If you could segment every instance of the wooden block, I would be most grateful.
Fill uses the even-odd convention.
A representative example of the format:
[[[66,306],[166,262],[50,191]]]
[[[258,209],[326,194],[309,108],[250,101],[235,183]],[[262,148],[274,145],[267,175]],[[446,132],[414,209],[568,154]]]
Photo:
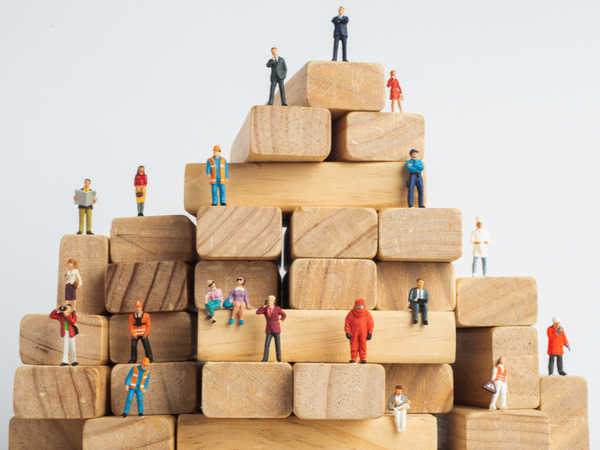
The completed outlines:
[[[151,313],[151,328],[149,336],[154,362],[179,361],[186,361],[194,359],[196,333],[195,335],[197,317],[187,312],[175,312],[171,313]],[[131,336],[129,332],[129,314],[113,315],[110,319],[110,358],[113,363],[120,364],[128,362],[131,357]],[[137,360],[139,363],[145,355],[142,342],[138,342]]]
[[[405,168],[405,163],[397,162],[347,163],[324,162],[322,163],[259,163],[229,164],[229,181],[227,185],[227,202],[229,206],[279,207],[284,213],[291,213],[299,207],[364,207],[379,210],[385,208],[407,207],[407,188],[408,172]],[[186,165],[184,203],[187,212],[196,216],[200,207],[209,207],[212,203],[211,187],[206,177],[206,163],[201,164],[190,164]]]
[[[440,424],[439,429],[439,448],[450,450],[550,450],[550,423],[547,415],[536,410],[510,410],[502,412],[491,412],[486,409],[455,405],[451,413],[444,416],[438,416]]]
[[[284,418],[290,415],[292,411],[292,399],[294,379],[291,365],[278,363],[246,362],[248,363],[206,362],[202,370],[202,412],[206,417],[215,418]],[[235,401],[231,397],[231,393],[235,393]]]
[[[298,209],[291,215],[291,255],[292,259],[303,258],[355,258],[370,259],[374,258],[377,252],[378,236],[378,220],[376,211],[371,208],[341,208],[319,207],[307,207]]]
[[[326,108],[310,108],[287,106],[253,106],[231,148],[231,163],[305,161],[320,162],[325,160],[331,151],[331,114]]]
[[[455,269],[451,263],[394,262],[377,262],[377,300],[376,309],[381,310],[394,310],[409,311],[408,297],[411,289],[416,286],[416,280],[422,278],[425,282],[424,288],[428,291],[430,299],[428,306],[430,311],[454,311],[456,304],[456,292]]]
[[[411,408],[408,412],[409,414],[422,413],[438,414],[450,412],[453,408],[454,396],[454,384],[452,368],[446,364],[441,365],[431,364],[385,364],[384,368],[386,373],[386,414],[393,414],[387,408],[387,398],[395,392],[395,387],[400,384],[403,388],[403,393],[411,402]]]
[[[417,208],[409,209],[396,208],[379,211],[379,246],[378,259],[384,261],[452,262],[460,258],[462,254],[462,219],[461,212],[457,209],[443,208],[427,209]]]
[[[20,356],[23,364],[42,365],[61,365],[63,356],[63,346],[59,321],[50,319],[49,315],[36,315],[24,315],[20,325]],[[107,365],[109,356],[108,347],[108,317],[92,315],[79,315],[76,324],[80,332],[76,339],[76,348],[77,362],[82,365]]]
[[[159,416],[147,416],[140,418],[105,417],[97,419],[87,420],[83,432],[83,444],[86,450],[129,450],[133,449],[156,450],[175,450],[175,440],[176,418],[170,415],[163,415]]]
[[[456,316],[458,326],[463,327],[520,326],[531,326],[537,322],[538,308],[538,297],[536,280],[532,277],[469,277],[457,279]]]
[[[8,448],[11,450],[32,450],[37,449],[42,450],[46,449],[59,450],[83,450],[83,430],[86,419],[22,419],[15,417],[11,417],[9,424],[9,437]]]
[[[590,448],[588,413],[588,390],[586,378],[578,376],[554,377],[540,376],[540,411],[548,415],[550,422],[551,450],[584,450]]]
[[[107,366],[80,366],[76,367],[32,366],[22,366],[17,369],[15,376],[13,398],[13,406],[14,414],[17,418],[30,419],[81,419],[101,417],[107,413],[108,385],[111,369]]]
[[[82,279],[82,286],[76,290],[77,302],[76,308],[79,314],[104,314],[106,311],[104,303],[104,287],[105,272],[109,262],[109,240],[106,236],[96,235],[66,235],[61,239],[59,255],[57,305],[63,305],[65,298],[65,282],[63,275],[68,268],[67,261],[74,258],[77,262],[78,270]]]
[[[289,297],[290,307],[295,309],[342,310],[348,311],[354,308],[356,298],[365,300],[366,309],[374,309],[376,302],[377,265],[371,260],[339,259],[297,259],[292,263],[289,271],[290,279]]]
[[[150,368],[150,377],[147,391],[143,396],[144,414],[151,415],[184,414],[193,412],[197,409],[199,402],[199,394],[200,368],[198,362],[169,362],[167,363],[151,363]],[[111,378],[111,401],[113,414],[118,415],[123,414],[127,393],[124,388],[126,378],[134,364],[119,364],[113,367]],[[131,416],[137,416],[137,400],[133,399],[130,412]]]
[[[203,260],[280,260],[282,248],[282,214],[280,209],[276,207],[229,206],[227,207],[208,207],[200,208],[197,215],[197,251]]]
[[[424,159],[425,122],[423,116],[416,114],[406,114],[375,112],[350,112],[334,123],[333,130],[333,144],[329,160],[336,161],[401,161],[405,162],[410,159],[410,151],[414,149],[419,150],[418,159]]]
[[[527,409],[539,407],[538,352],[537,331],[531,327],[498,327],[490,328],[457,329],[456,362],[453,366],[455,389],[455,403],[488,408],[492,398],[492,394],[482,389],[483,385],[491,379],[493,367],[496,366],[500,357],[505,357],[505,366],[508,372],[507,385],[510,392],[507,396],[507,408],[512,409]]]
[[[374,321],[374,331],[372,340],[368,341],[367,360],[371,363],[397,363],[414,364],[418,363],[445,364],[454,362],[456,344],[454,314],[449,312],[429,312],[429,326],[412,325],[412,314],[407,312],[371,311]],[[281,337],[282,359],[287,362],[314,362],[347,363],[350,359],[350,345],[344,331],[344,322],[348,311],[329,311],[285,310],[287,317],[281,326]],[[263,316],[257,316],[254,310],[247,311],[244,318],[245,323],[242,327],[236,321],[235,325],[228,325],[230,311],[215,311],[217,323],[213,324],[206,320],[198,320],[198,361],[260,361],[263,354],[265,334],[265,320]],[[274,360],[275,352],[271,351],[269,360]]]
[[[181,215],[134,217],[113,219],[111,227],[111,259],[113,263],[142,263],[160,261],[179,261],[192,262],[196,260],[195,244],[196,227],[188,217]]]
[[[209,448],[258,450],[262,449],[277,450],[303,450],[308,448],[331,449],[366,449],[379,450],[388,449],[437,450],[437,421],[434,415],[408,415],[406,432],[397,432],[393,417],[385,416],[372,420],[315,420],[308,422],[294,416],[279,420],[263,419],[211,419],[199,414],[183,415],[178,417],[177,450],[193,450],[204,447]]]
[[[144,304],[144,311],[149,312],[174,311],[182,311],[192,304],[193,298],[193,271],[191,267],[183,262],[173,261],[163,262],[137,263],[128,264],[122,263],[110,264],[107,269],[105,287],[106,307],[110,313],[132,313],[136,311],[134,305],[138,300]]]

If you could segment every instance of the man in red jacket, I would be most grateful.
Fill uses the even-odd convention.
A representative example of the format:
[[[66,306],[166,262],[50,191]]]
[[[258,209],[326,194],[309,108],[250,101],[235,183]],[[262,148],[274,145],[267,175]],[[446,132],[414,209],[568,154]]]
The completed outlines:
[[[549,376],[553,376],[555,358],[557,361],[558,371],[561,376],[566,376],[567,374],[563,369],[563,357],[564,351],[563,347],[566,346],[570,350],[570,346],[563,328],[561,327],[559,318],[556,315],[553,319],[553,325],[548,328],[547,333],[549,342],[548,343],[549,367],[548,365]]]
[[[369,311],[365,309],[365,302],[362,298],[355,301],[355,307],[348,314],[345,320],[345,329],[346,337],[350,340],[351,350],[351,358],[350,363],[357,364],[357,356],[360,363],[367,364],[366,356],[367,352],[367,340],[371,340],[374,327],[374,322],[372,316]]]
[[[270,295],[264,305],[256,311],[257,315],[264,314],[266,321],[266,337],[263,358],[261,362],[268,362],[271,341],[274,336],[275,339],[276,353],[277,361],[282,362],[280,342],[280,337],[281,329],[280,324],[286,317],[286,315],[280,307],[275,305],[275,296]]]
[[[72,366],[77,366],[75,344],[75,324],[77,320],[77,313],[72,310],[71,304],[67,304],[63,306],[58,307],[50,313],[50,318],[59,321],[60,325],[61,336],[63,341],[63,361],[60,366],[68,366],[69,356],[69,349],[70,351]]]

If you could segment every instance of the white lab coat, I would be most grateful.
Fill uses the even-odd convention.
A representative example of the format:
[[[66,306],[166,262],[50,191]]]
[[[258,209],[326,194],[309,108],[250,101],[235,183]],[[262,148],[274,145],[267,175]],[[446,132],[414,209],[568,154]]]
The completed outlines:
[[[473,256],[475,257],[488,258],[487,244],[484,244],[484,242],[490,242],[490,236],[487,230],[478,228],[471,233],[470,241],[473,245]],[[474,242],[480,242],[480,244],[474,244]]]

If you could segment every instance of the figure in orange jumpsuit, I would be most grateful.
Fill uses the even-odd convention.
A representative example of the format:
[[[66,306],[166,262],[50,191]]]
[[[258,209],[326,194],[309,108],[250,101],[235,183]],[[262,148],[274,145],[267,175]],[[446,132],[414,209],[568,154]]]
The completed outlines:
[[[351,359],[349,363],[356,364],[357,360],[363,364],[367,363],[366,357],[367,351],[367,340],[371,340],[374,326],[374,322],[371,314],[365,307],[365,302],[362,298],[355,301],[355,307],[348,314],[345,320],[345,329],[346,337],[350,340],[351,352]]]

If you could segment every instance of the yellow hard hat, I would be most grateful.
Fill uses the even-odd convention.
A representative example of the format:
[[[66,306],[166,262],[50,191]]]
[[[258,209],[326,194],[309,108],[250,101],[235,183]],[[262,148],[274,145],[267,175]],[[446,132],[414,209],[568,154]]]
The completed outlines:
[[[141,364],[146,365],[150,365],[150,361],[149,358],[145,357],[143,359],[142,357]]]
[[[215,145],[213,149],[213,151],[221,151],[221,149],[219,145]]]

